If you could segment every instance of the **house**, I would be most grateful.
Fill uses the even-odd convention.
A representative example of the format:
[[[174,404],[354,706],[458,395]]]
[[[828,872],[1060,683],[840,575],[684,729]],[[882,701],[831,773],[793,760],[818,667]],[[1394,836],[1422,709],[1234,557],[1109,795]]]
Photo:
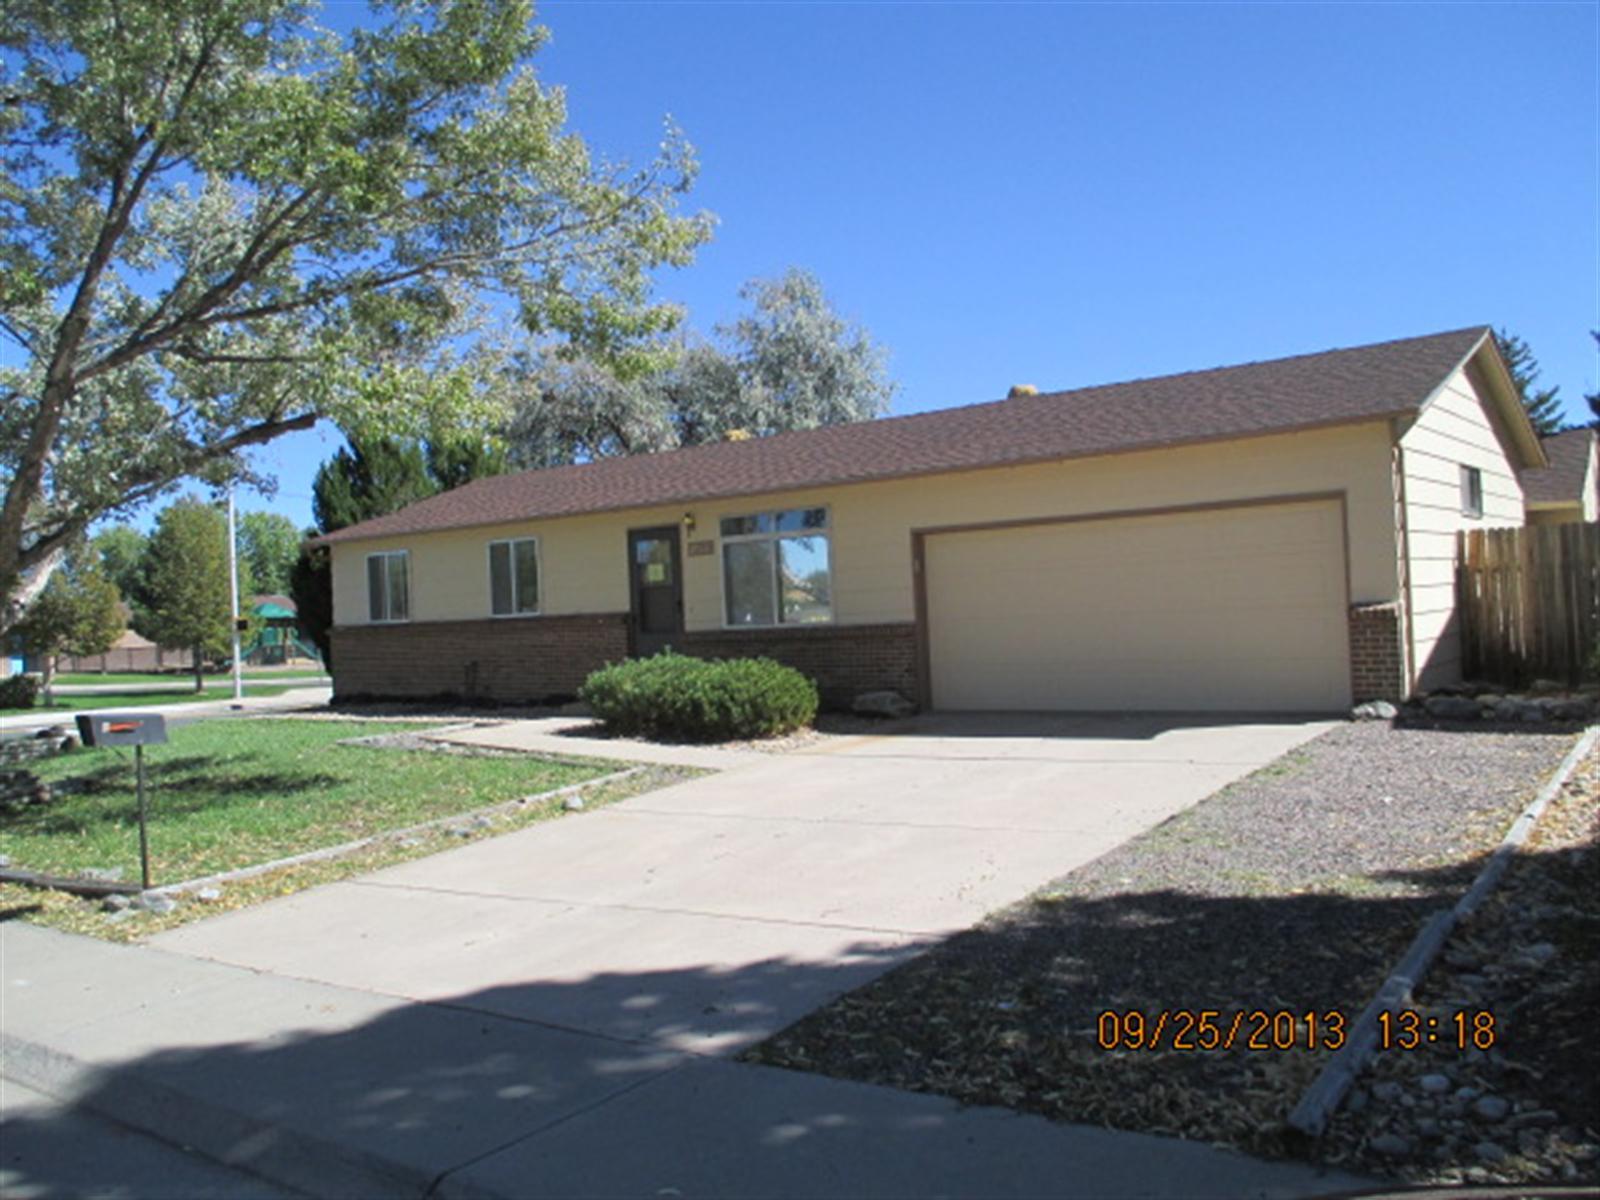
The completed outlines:
[[[1541,440],[1549,466],[1527,468],[1520,472],[1519,478],[1525,494],[1528,524],[1554,524],[1600,520],[1600,456],[1597,452],[1597,432],[1589,427],[1565,431]]]
[[[1488,327],[1388,343],[486,479],[324,537],[332,552],[334,689],[338,696],[462,695],[500,700],[570,695],[595,666],[667,647],[696,656],[768,655],[815,676],[828,704],[887,687],[939,709],[1333,711],[1367,698],[1396,699],[1459,677],[1453,569],[1457,529],[1524,523],[1522,471],[1547,465]]]

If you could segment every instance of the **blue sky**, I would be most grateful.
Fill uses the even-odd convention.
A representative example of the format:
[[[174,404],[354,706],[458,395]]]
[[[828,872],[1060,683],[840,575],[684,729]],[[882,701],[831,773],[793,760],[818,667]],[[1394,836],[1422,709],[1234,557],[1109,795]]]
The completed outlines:
[[[1576,421],[1600,377],[1592,330],[1600,318],[1600,4],[1220,5],[603,3],[555,0],[539,10],[553,40],[537,61],[544,80],[567,87],[571,124],[600,154],[648,158],[670,113],[698,149],[703,171],[689,203],[719,216],[717,235],[691,268],[661,276],[659,294],[686,304],[699,329],[735,315],[742,282],[796,265],[815,271],[838,306],[890,349],[899,413],[984,401],[1023,381],[1053,390],[1490,323],[1526,338]],[[241,495],[241,508],[271,507],[309,524],[310,477],[340,440],[328,429],[277,442],[258,456],[283,482],[275,502]],[[364,5],[330,5],[330,24],[359,20]]]

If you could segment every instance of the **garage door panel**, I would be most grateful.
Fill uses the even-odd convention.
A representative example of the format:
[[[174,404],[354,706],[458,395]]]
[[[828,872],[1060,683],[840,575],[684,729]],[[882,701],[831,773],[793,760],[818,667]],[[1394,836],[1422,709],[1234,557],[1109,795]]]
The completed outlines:
[[[924,547],[934,705],[951,709],[1224,709],[1331,710],[1349,703],[1342,526],[1337,505],[1320,501],[1144,518],[1127,518],[932,535]]]

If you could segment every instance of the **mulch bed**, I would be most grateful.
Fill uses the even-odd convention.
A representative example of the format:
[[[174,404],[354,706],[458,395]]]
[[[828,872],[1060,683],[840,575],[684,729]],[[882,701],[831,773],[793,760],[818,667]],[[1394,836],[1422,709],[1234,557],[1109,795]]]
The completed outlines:
[[[1401,728],[1379,723],[1341,726],[866,987],[841,998],[747,1053],[755,1061],[1035,1112],[1057,1119],[1194,1138],[1262,1154],[1300,1156],[1308,1150],[1285,1133],[1283,1120],[1330,1052],[1305,1048],[1306,1024],[1296,1022],[1296,1049],[1243,1050],[1255,1022],[1246,1017],[1232,1050],[1174,1050],[1175,1020],[1152,1049],[1101,1048],[1101,1035],[1131,1029],[1099,1020],[1105,1010],[1142,1012],[1149,1035],[1163,1011],[1215,1009],[1225,1030],[1236,1012],[1342,1013],[1352,1022],[1428,914],[1455,901],[1518,810],[1533,796],[1573,743],[1572,733]]]

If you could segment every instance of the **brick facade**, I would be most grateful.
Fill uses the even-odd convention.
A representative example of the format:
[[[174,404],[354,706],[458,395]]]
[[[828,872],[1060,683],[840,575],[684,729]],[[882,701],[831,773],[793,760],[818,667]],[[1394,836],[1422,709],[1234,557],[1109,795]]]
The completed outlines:
[[[341,626],[332,631],[334,692],[337,698],[419,698],[449,695],[471,700],[527,702],[574,695],[585,677],[600,666],[627,658],[629,620],[626,613],[517,619]],[[844,708],[860,692],[888,688],[914,699],[917,694],[915,625],[909,623],[684,633],[673,647],[679,653],[705,658],[764,656],[782,662],[817,680],[824,705]]]
[[[1356,704],[1374,699],[1399,703],[1406,699],[1407,687],[1403,648],[1403,620],[1401,606],[1395,603],[1352,605],[1348,616],[1352,694]]]
[[[628,615],[619,613],[493,620],[451,621],[334,627],[331,635],[335,698],[417,698],[449,695],[469,700],[524,702],[573,696],[590,671],[628,656]]]
[[[863,625],[704,631],[683,634],[677,650],[701,658],[768,657],[792,667],[817,681],[824,707],[848,708],[853,698],[864,691],[891,689],[914,701],[918,694],[917,677],[916,626],[912,622]]]

